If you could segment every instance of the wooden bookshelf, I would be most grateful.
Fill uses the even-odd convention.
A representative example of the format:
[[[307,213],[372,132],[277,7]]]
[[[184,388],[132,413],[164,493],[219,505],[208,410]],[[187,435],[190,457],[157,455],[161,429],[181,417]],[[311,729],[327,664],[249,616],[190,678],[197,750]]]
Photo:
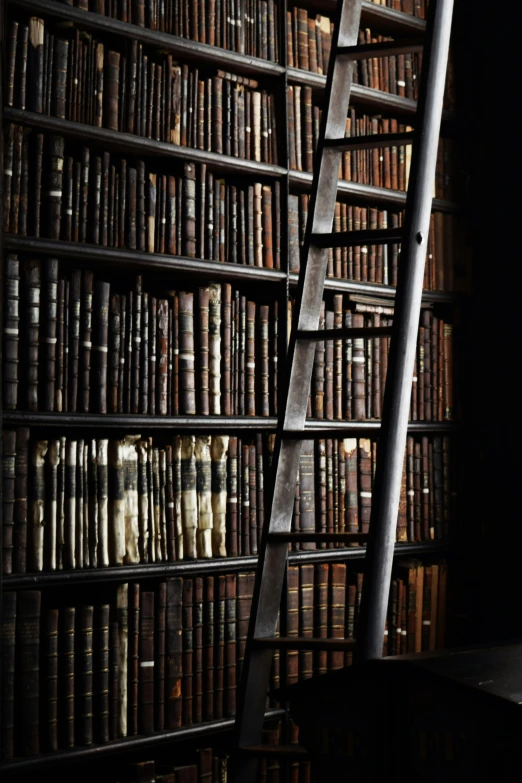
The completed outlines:
[[[90,144],[95,148],[176,165],[188,160],[206,165],[210,171],[238,178],[280,183],[282,204],[281,231],[281,269],[217,262],[204,259],[67,242],[5,233],[2,238],[4,251],[59,258],[62,263],[102,269],[142,271],[163,279],[172,273],[181,279],[239,282],[249,287],[263,286],[280,303],[279,377],[284,378],[288,294],[297,287],[298,276],[288,272],[289,242],[287,217],[289,192],[306,193],[311,190],[312,174],[289,169],[286,89],[289,84],[311,86],[319,99],[324,93],[326,76],[286,66],[286,10],[291,3],[280,2],[280,63],[248,56],[85,11],[55,0],[6,0],[4,14],[14,10],[19,17],[34,15],[71,25],[108,40],[129,39],[198,67],[218,68],[256,79],[280,101],[277,127],[279,166],[155,140],[4,106],[2,120]],[[37,429],[43,436],[63,430],[65,434],[106,432],[115,437],[123,433],[225,433],[242,435],[276,432],[282,423],[274,416],[161,416],[3,412],[3,428],[24,426]],[[135,580],[151,583],[171,577],[193,577],[242,573],[256,569],[257,555],[7,575],[3,577],[3,591],[83,589],[90,590]],[[3,760],[0,767],[4,774],[15,777],[54,770],[115,757],[154,755],[155,748],[195,741],[210,744],[216,736],[232,732],[235,718],[226,718],[147,735],[139,735],[35,756]],[[397,37],[419,36],[425,28],[425,21],[364,0],[361,24],[381,34]],[[411,121],[416,111],[416,101],[354,84],[351,101],[360,110]],[[339,180],[338,198],[345,202],[401,210],[405,205],[406,193]],[[365,546],[290,552],[289,565],[345,563],[361,569],[366,553]],[[305,425],[310,434],[327,438],[378,436],[381,421],[334,421],[309,419]],[[394,556],[438,561],[452,552],[448,540],[397,543]],[[396,292],[393,286],[327,278],[325,288],[330,292],[359,294],[392,299]],[[444,435],[459,432],[458,422],[410,422],[410,434]],[[459,303],[464,296],[444,291],[424,291],[423,302],[448,306]],[[336,0],[305,0],[294,4],[326,15],[335,13]],[[460,213],[460,204],[434,199],[433,210],[453,215]],[[287,720],[286,709],[271,709],[266,712],[266,721]],[[451,135],[456,119],[454,112],[444,112],[444,131]]]

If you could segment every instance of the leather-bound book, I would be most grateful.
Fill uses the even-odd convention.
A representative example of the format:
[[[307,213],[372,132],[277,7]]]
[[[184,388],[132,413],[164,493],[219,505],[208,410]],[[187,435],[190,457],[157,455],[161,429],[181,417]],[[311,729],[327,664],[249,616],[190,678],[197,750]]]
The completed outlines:
[[[298,616],[299,634],[300,637],[314,637],[314,564],[302,564],[299,569],[299,612]],[[299,675],[300,679],[308,678],[314,675],[313,651],[303,651],[299,653]]]
[[[139,370],[139,412],[146,415],[149,411],[149,348],[153,346],[153,340],[149,340],[149,322],[150,316],[149,293],[142,293],[141,323],[141,332],[139,336],[139,341],[135,341],[135,350],[140,353]]]
[[[98,548],[97,559],[100,566],[105,566],[109,565],[109,533],[108,510],[108,439],[98,439],[97,444],[96,464],[97,480],[97,521],[98,537],[97,535]]]
[[[252,591],[253,585],[249,573],[241,573],[237,575],[237,674],[238,680],[240,680],[245,652],[246,643],[252,600]]]
[[[142,563],[148,563],[150,558],[149,548],[150,542],[150,529],[151,511],[149,507],[149,483],[148,479],[149,459],[149,447],[148,440],[144,439],[138,441],[137,445],[138,457],[138,474],[137,478],[138,482],[138,503],[139,525],[139,561]]]
[[[103,96],[104,104],[103,108],[104,126],[112,130],[121,130],[118,126],[119,101],[120,61],[121,53],[110,50],[106,50],[104,60],[104,81]]]
[[[207,748],[198,751],[198,783],[213,783],[213,748]]]
[[[334,491],[335,487],[333,469],[334,460],[333,449],[333,439],[327,439],[326,442],[326,502],[326,528],[327,532],[336,532],[335,526]],[[329,543],[326,548],[333,548],[333,544]]]
[[[250,514],[249,481],[250,466],[249,457],[249,447],[248,443],[242,442],[240,450],[238,454],[238,476],[240,480],[238,484],[239,493],[238,502],[240,509],[240,555],[251,555],[250,544]]]
[[[226,516],[227,494],[227,449],[229,442],[229,436],[220,436],[214,435],[211,440],[210,448],[211,464],[211,497],[212,519],[212,555],[224,557],[227,553],[226,540]]]
[[[79,343],[80,347],[79,358],[79,410],[82,412],[89,412],[90,400],[91,353],[92,321],[93,273],[87,270],[83,270],[82,275],[80,318],[80,336]]]
[[[94,399],[90,400],[90,404],[98,413],[107,413],[107,374],[108,352],[109,309],[110,283],[96,280],[94,287],[93,304],[93,310],[94,316],[92,332],[92,347],[93,357],[92,362],[91,381]]]
[[[31,475],[29,513],[30,524],[29,529],[30,555],[30,570],[41,572],[44,566],[44,536],[45,514],[45,458],[48,448],[48,441],[37,441],[31,445]]]
[[[198,412],[202,415],[208,415],[210,410],[209,403],[209,296],[210,292],[208,287],[198,287],[198,294],[197,331],[198,356],[198,400],[197,404]]]
[[[139,563],[139,540],[140,536],[138,502],[138,457],[136,445],[139,439],[139,435],[127,435],[123,442],[123,464],[125,511],[124,516],[124,537],[122,549],[123,553],[123,563],[128,564]]]
[[[107,397],[109,413],[118,413],[118,393],[121,345],[121,302],[119,294],[115,294],[110,297],[109,323],[108,338],[108,352],[109,360]]]
[[[30,430],[26,428],[19,428],[16,432],[15,467],[14,492],[13,558],[13,573],[26,574],[27,556],[27,533],[28,511],[28,471]]]
[[[176,560],[182,560],[184,556],[183,535],[182,490],[183,492],[182,480],[181,443],[181,436],[177,435],[174,437],[173,452],[173,472],[174,506],[175,539],[176,543]]]
[[[23,756],[37,755],[40,751],[40,684],[40,627],[41,593],[37,591],[23,591],[18,594],[16,605],[15,699],[16,753]]]
[[[9,254],[6,259],[4,285],[4,298],[5,308],[3,332],[3,396],[5,409],[10,410],[16,409],[18,404],[19,368],[19,347],[20,335],[19,330],[20,312],[19,308],[20,304],[20,273],[18,255]]]
[[[75,531],[77,568],[90,567],[88,528],[88,496],[87,491],[88,485],[88,481],[85,470],[85,464],[88,459],[85,449],[85,441],[81,438],[77,442],[76,471],[76,520]]]
[[[211,437],[207,436],[196,436],[195,442],[197,509],[197,531],[196,545],[197,557],[202,558],[212,557],[212,527],[213,523],[211,485],[211,455],[210,451]]]
[[[196,540],[196,534],[198,522],[197,489],[197,474],[195,452],[195,436],[182,435],[181,440],[181,508],[183,531],[183,550],[185,559],[195,559],[197,555]]]
[[[224,714],[229,717],[235,715],[236,705],[236,644],[237,634],[236,611],[236,574],[227,574],[225,577],[225,617],[224,640]]]
[[[238,438],[231,435],[228,445],[227,472],[227,491],[226,502],[227,506],[226,523],[226,550],[229,556],[233,557],[238,555]]]
[[[248,447],[248,453],[249,471],[247,493],[249,505],[250,550],[250,554],[257,555],[258,551],[258,519],[257,515],[258,511],[257,506],[257,474],[256,445],[251,443]]]
[[[154,731],[154,642],[155,603],[153,592],[142,592],[140,604],[139,664],[139,727],[140,733],[149,734]]]
[[[209,393],[209,412],[213,415],[219,415],[221,411],[221,299],[221,284],[212,283],[209,287],[209,313],[208,336],[209,378],[208,377]],[[200,288],[200,292],[206,290]]]
[[[13,573],[14,518],[15,502],[15,471],[16,449],[16,430],[3,430],[2,435],[2,574],[7,575]]]
[[[203,718],[203,577],[195,577],[193,581],[193,660],[192,668],[193,674],[193,723],[200,723]]]
[[[334,417],[334,340],[325,340],[325,375],[324,396],[325,418],[331,421]],[[325,328],[331,331],[334,327],[334,313],[330,310],[326,310],[325,317]]]
[[[299,566],[290,566],[287,570],[287,601],[286,636],[299,636]],[[287,653],[287,681],[289,685],[297,682],[299,678],[299,654],[297,650],[292,650]]]
[[[159,451],[157,448],[152,448],[151,453],[152,481],[152,504],[151,504],[153,520],[153,543],[154,561],[161,561],[163,558],[163,542],[161,526],[160,502]]]
[[[76,691],[75,696],[77,743],[81,745],[90,745],[93,741],[93,606],[83,606],[79,613],[77,635],[76,664]]]
[[[125,737],[128,732],[128,659],[129,641],[128,637],[129,627],[129,614],[128,583],[118,585],[116,599],[116,613],[118,628],[118,736]]]
[[[163,415],[167,415],[168,395],[168,300],[158,300],[157,305],[157,338],[156,342],[157,346],[156,351],[157,372],[156,395],[156,406],[157,412]]]
[[[110,608],[107,604],[95,608],[95,616],[93,649],[94,653],[93,690],[93,703],[95,719],[94,724],[94,739],[98,742],[107,742],[110,737],[109,725],[110,715],[110,649],[109,630]]]
[[[67,63],[69,51],[69,41],[63,38],[55,37],[54,42],[54,65],[52,79],[52,114],[61,119],[66,119],[67,91]]]
[[[166,582],[161,582],[158,586],[156,598],[154,650],[154,727],[156,731],[162,731],[165,727],[165,684],[166,662],[166,614],[167,586]]]
[[[165,449],[165,464],[166,468],[165,481],[165,511],[167,539],[167,559],[171,562],[175,562],[177,558],[176,553],[176,520],[174,496],[174,480],[173,467],[172,446],[168,445]]]
[[[131,358],[131,389],[130,412],[135,414],[139,412],[140,380],[141,352],[141,347],[140,343],[141,339],[142,305],[142,278],[139,274],[137,277],[133,294],[133,314],[131,330],[132,349]]]
[[[194,363],[195,359],[194,348],[194,294],[185,292],[180,292],[179,315],[180,324],[179,333],[179,362],[181,406],[181,413],[190,414],[195,414],[196,410],[195,397],[195,368]]]
[[[251,301],[246,301],[246,355],[245,359],[246,369],[246,396],[245,415],[256,415],[256,402],[255,398],[256,384],[256,347],[255,343],[256,329],[256,303]]]
[[[108,677],[109,733],[109,739],[116,739],[118,735],[119,719],[119,635],[118,622],[114,621],[110,621],[109,626],[109,668]]]
[[[82,274],[80,270],[74,269],[71,273],[69,292],[68,341],[68,412],[76,412],[78,401],[78,386],[79,366],[80,344],[80,327],[82,294],[81,287]]]
[[[59,624],[59,662],[58,666],[59,676],[58,723],[61,735],[59,741],[60,745],[67,748],[73,747],[75,743],[75,623],[76,613],[74,607],[66,607],[60,611]]]
[[[371,441],[366,438],[360,438],[358,445],[358,468],[359,490],[359,520],[360,532],[367,533],[369,529],[372,493],[372,471],[371,448]]]
[[[193,721],[193,604],[193,596],[194,584],[192,578],[183,579],[182,588],[182,702],[182,721],[183,725],[191,725]]]
[[[208,576],[204,578],[203,591],[203,610],[202,633],[202,674],[203,678],[202,715],[202,721],[214,720],[214,656],[215,652],[214,643],[215,636],[214,589],[214,576]]]
[[[176,767],[174,770],[176,783],[198,783],[198,767],[195,765],[189,765],[191,766]]]
[[[68,374],[68,353],[69,349],[68,340],[69,304],[69,291],[70,287],[69,282],[62,279],[58,280],[57,290],[56,341],[55,352],[56,350],[55,389],[53,402],[54,410],[58,412],[67,412]]]
[[[46,193],[47,209],[47,234],[50,239],[60,239],[62,203],[63,170],[64,156],[64,141],[63,137],[53,135],[49,137],[48,145],[49,165],[47,172],[47,189]]]
[[[39,353],[40,325],[40,261],[26,259],[23,263],[23,307],[22,316],[25,322],[25,332],[23,336],[23,359],[25,367],[25,383],[24,402],[29,411],[38,411]]]
[[[15,658],[16,648],[15,644],[16,634],[17,594],[13,592],[4,592],[2,598],[2,628],[1,651],[2,682],[1,739],[2,760],[12,758],[14,754],[15,704]]]
[[[232,289],[230,284],[226,283],[222,285],[222,311],[223,333],[223,342],[221,355],[222,367],[222,382],[221,391],[223,403],[222,409],[223,415],[230,416],[232,413],[232,379],[231,375],[232,363]]]
[[[328,638],[344,638],[345,630],[346,577],[346,564],[331,564],[330,569],[329,592],[328,621]],[[328,652],[328,670],[342,668],[344,665],[344,652]]]
[[[6,126],[4,145],[4,166],[3,189],[3,231],[10,231],[10,225],[12,209],[13,168],[14,166],[14,148],[15,142],[16,126],[10,123]]]
[[[314,459],[314,441],[305,441],[301,449],[300,466],[300,489],[299,508],[300,528],[302,532],[312,532],[316,529],[315,506],[315,482]],[[317,548],[314,542],[305,542],[300,545],[302,550],[309,550]]]
[[[182,254],[189,257],[196,257],[196,176],[194,163],[184,163],[183,193],[183,235]]]
[[[182,586],[183,582],[181,578],[175,578],[167,581],[166,612],[166,666],[165,670],[166,702],[166,729],[173,729],[182,725],[182,643],[183,639],[182,634],[183,630],[182,621]]]
[[[127,680],[127,733],[129,737],[138,734],[138,715],[139,663],[140,659],[139,652],[140,626],[140,585],[132,582],[128,587],[128,647]]]

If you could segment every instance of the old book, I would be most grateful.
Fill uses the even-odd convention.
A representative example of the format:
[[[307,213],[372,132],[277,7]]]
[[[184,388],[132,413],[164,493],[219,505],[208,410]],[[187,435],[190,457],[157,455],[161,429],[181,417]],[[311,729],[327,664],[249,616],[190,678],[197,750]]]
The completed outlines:
[[[198,523],[197,482],[197,476],[195,450],[195,436],[182,435],[181,440],[181,511],[183,531],[183,550],[185,559],[195,559],[197,555],[196,534]]]
[[[109,632],[110,606],[107,604],[96,607],[95,617],[93,647],[94,655],[93,688],[93,703],[95,719],[94,724],[95,740],[99,742],[108,742],[110,735],[109,729],[110,709],[110,647]]]
[[[2,574],[7,575],[13,573],[14,516],[15,504],[15,471],[16,449],[16,430],[3,430],[2,435]]]
[[[154,732],[154,611],[155,607],[154,592],[142,592],[140,604],[139,666],[139,721],[140,733],[148,734]]]
[[[76,568],[79,564],[77,559],[76,538],[76,527],[77,523],[76,508],[77,493],[76,489],[77,467],[77,441],[69,439],[67,439],[65,449],[65,475],[64,498],[64,567],[68,569]]]
[[[28,474],[30,429],[26,428],[18,428],[16,433],[14,496],[13,552],[13,573],[26,574],[27,558],[27,542],[28,502]]]
[[[23,267],[23,282],[24,302],[23,316],[26,323],[24,339],[25,363],[26,368],[25,373],[25,403],[29,411],[38,411],[39,359],[40,319],[40,291],[41,287],[40,276],[40,260],[24,260]]]
[[[139,535],[140,537],[138,502],[138,455],[136,445],[140,438],[140,435],[127,435],[124,440],[122,446],[124,493],[124,526],[123,563],[130,564],[139,562]]]
[[[179,337],[180,342],[179,347],[180,400],[181,412],[187,414],[195,414],[196,410],[195,397],[195,365],[194,342],[194,309],[192,293],[180,292],[179,315],[180,322]]]
[[[224,714],[228,716],[234,716],[236,709],[236,641],[237,635],[236,612],[236,574],[227,574],[225,577],[225,617],[224,640]]]
[[[46,523],[45,516],[45,458],[48,448],[48,441],[36,441],[31,448],[31,462],[32,474],[30,488],[30,527],[31,571],[42,571],[44,567],[44,527]]]
[[[63,167],[64,159],[64,141],[63,137],[51,135],[48,140],[48,151],[50,162],[47,172],[47,233],[50,239],[60,239],[62,203]]]
[[[212,555],[223,557],[227,555],[226,540],[226,516],[227,494],[227,450],[229,442],[229,436],[221,436],[213,435],[211,441],[210,449],[211,463],[211,496],[212,518],[212,539],[211,543]]]
[[[85,413],[90,411],[90,389],[92,334],[92,306],[93,284],[93,273],[84,269],[82,273],[81,293],[80,324],[79,382],[79,410]]]
[[[166,728],[171,729],[181,726],[182,720],[182,607],[182,578],[175,578],[167,581],[166,614],[166,665],[165,674],[166,706]]]
[[[78,745],[90,745],[93,741],[93,606],[82,606],[79,615],[79,622],[77,634],[76,668],[76,683],[75,704],[77,712],[76,726]]]
[[[298,637],[299,633],[299,566],[292,566],[287,569],[287,603],[286,626],[286,635]],[[287,653],[286,667],[287,669],[287,683],[292,684],[297,682],[299,678],[299,654],[297,650],[292,650]]]
[[[17,752],[23,756],[30,756],[37,755],[40,751],[39,713],[40,705],[39,697],[40,691],[40,627],[41,593],[37,591],[23,591],[17,596],[16,615],[16,652],[15,667],[17,674],[15,684],[15,722],[18,748]]]
[[[97,442],[96,471],[97,475],[97,523],[98,535],[97,539],[98,545],[98,561],[100,566],[104,566],[109,565],[109,533],[108,510],[108,439],[99,439]]]
[[[221,412],[221,284],[212,283],[209,287],[209,336],[208,340],[209,358],[209,412],[213,415],[219,415]]]
[[[198,287],[198,296],[197,329],[198,359],[197,373],[198,381],[198,396],[197,409],[201,415],[208,415],[210,410],[209,403],[209,287]]]
[[[109,624],[109,691],[108,695],[109,713],[109,738],[114,739],[118,737],[119,715],[119,635],[118,621],[111,621]]]
[[[329,638],[344,638],[345,628],[345,604],[346,582],[346,564],[331,564],[330,569],[329,598],[328,617],[328,634]],[[328,667],[330,670],[344,667],[344,654],[341,652],[329,652],[328,657]]]
[[[203,718],[203,577],[194,577],[193,600],[193,662],[192,666],[193,674],[193,723],[200,723]]]
[[[2,759],[8,759],[14,756],[15,703],[15,686],[16,620],[17,596],[15,592],[4,592],[2,599],[2,628],[1,651],[2,681],[2,710],[1,737]]]
[[[165,727],[165,684],[166,662],[166,614],[167,586],[166,582],[161,582],[158,587],[156,598],[154,652],[154,689],[155,693],[154,700],[154,710],[155,716],[154,725],[156,731],[162,731]]]
[[[127,720],[128,712],[128,629],[128,584],[125,583],[118,586],[116,599],[118,632],[118,732],[119,736],[123,737],[127,736],[127,732],[128,724]]]
[[[110,283],[96,280],[94,288],[93,303],[94,320],[92,338],[92,347],[93,355],[91,384],[94,392],[94,399],[90,402],[98,413],[107,413],[107,381],[108,347],[109,311]]]
[[[183,579],[182,588],[182,698],[182,712],[184,725],[191,725],[193,721],[193,604],[193,596],[194,584],[192,578]]]
[[[19,330],[20,312],[20,272],[18,256],[10,254],[6,258],[4,285],[4,302],[5,309],[3,331],[3,393],[4,405],[7,410],[17,409],[19,388],[19,356],[20,334]]]
[[[66,747],[73,747],[75,743],[75,626],[76,612],[74,607],[66,607],[60,611],[59,624],[60,633],[59,638],[59,680],[58,723],[61,737],[59,743]]]
[[[214,593],[214,618],[215,622],[214,629],[214,695],[213,699],[214,709],[214,719],[219,719],[223,717],[224,711],[224,677],[225,633],[225,610],[226,578],[224,575],[220,575],[215,578]]]
[[[181,444],[181,436],[177,435],[174,437],[173,450],[173,478],[174,510],[175,537],[176,543],[176,560],[182,560],[184,556],[183,529],[182,494],[183,490],[182,483],[182,467]]]
[[[239,681],[241,679],[242,669],[245,652],[252,600],[254,574],[250,573],[241,573],[237,575],[237,676]]]
[[[128,587],[128,648],[127,681],[127,734],[131,736],[136,735],[139,729],[138,720],[139,661],[140,617],[140,585],[132,582]]]
[[[211,454],[210,450],[211,442],[211,436],[196,436],[195,441],[196,481],[197,501],[197,531],[196,546],[197,556],[204,558],[212,557],[212,532],[213,524],[211,482]]]

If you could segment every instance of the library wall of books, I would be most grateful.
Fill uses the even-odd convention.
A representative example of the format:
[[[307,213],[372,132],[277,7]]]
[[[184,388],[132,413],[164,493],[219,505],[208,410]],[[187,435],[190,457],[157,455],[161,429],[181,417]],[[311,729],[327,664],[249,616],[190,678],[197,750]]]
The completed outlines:
[[[51,771],[55,779],[117,783],[225,783],[261,532],[267,511],[277,418],[281,410],[287,344],[294,306],[336,6],[328,0],[207,0],[6,0],[4,12],[3,176],[2,727],[2,774],[12,781]],[[440,649],[446,642],[451,573],[450,547],[459,530],[458,462],[460,311],[471,286],[471,262],[461,208],[466,188],[454,126],[458,82],[450,59],[435,183],[388,616],[383,648],[386,655]],[[307,421],[323,426],[330,436],[305,442],[301,456],[292,530],[367,533],[390,338],[330,339],[317,343]],[[287,636],[353,637],[357,631],[365,545],[289,544],[288,593],[279,621]],[[387,244],[330,250],[320,329],[391,326],[401,246]],[[411,162],[410,145],[343,153],[334,231],[400,227]],[[412,129],[421,54],[400,55],[357,61],[346,136],[389,133]],[[424,30],[427,0],[364,0],[359,41],[368,43],[418,35]],[[351,652],[277,652],[272,665],[271,689],[351,664]],[[272,692],[266,703],[265,743],[298,742],[284,699]],[[310,763],[261,760],[258,783],[312,783]]]

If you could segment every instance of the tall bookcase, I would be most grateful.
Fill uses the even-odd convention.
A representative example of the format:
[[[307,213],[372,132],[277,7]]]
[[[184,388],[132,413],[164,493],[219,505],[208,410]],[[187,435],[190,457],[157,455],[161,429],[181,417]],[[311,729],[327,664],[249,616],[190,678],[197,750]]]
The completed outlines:
[[[155,415],[115,413],[44,412],[19,409],[3,411],[3,431],[30,428],[32,440],[66,437],[79,439],[118,438],[134,434],[167,442],[176,435],[225,435],[249,438],[254,432],[268,437],[277,427],[276,407],[281,411],[289,306],[298,278],[290,262],[295,216],[290,214],[290,197],[306,193],[311,189],[312,173],[290,169],[290,135],[287,96],[290,87],[306,87],[312,90],[314,104],[320,104],[326,81],[325,75],[287,66],[287,0],[277,2],[278,62],[168,34],[97,13],[102,6],[88,1],[89,11],[55,0],[14,0],[3,5],[3,39],[4,73],[9,74],[8,52],[11,19],[27,23],[30,17],[37,17],[58,34],[79,30],[117,49],[122,41],[137,41],[147,51],[165,54],[177,62],[210,74],[221,71],[255,81],[272,96],[275,110],[277,165],[186,146],[68,120],[7,105],[4,84],[3,129],[11,124],[65,140],[66,145],[85,144],[92,152],[143,160],[159,173],[181,171],[187,160],[232,183],[260,182],[280,189],[280,221],[270,229],[280,243],[278,269],[196,257],[48,238],[44,229],[41,236],[3,231],[4,257],[58,259],[60,274],[67,275],[73,266],[93,271],[97,280],[109,275],[111,282],[141,274],[159,297],[162,292],[191,286],[193,291],[209,282],[232,283],[257,301],[277,303],[278,325],[270,350],[277,348],[278,364],[270,379],[278,378],[277,394],[270,388],[270,415]],[[16,750],[1,762],[4,774],[15,779],[46,769],[59,776],[100,774],[112,781],[123,779],[123,765],[161,757],[164,767],[194,763],[196,748],[213,746],[223,756],[230,745],[233,714],[219,719],[70,747],[47,751],[43,741],[40,754],[21,756]],[[244,555],[78,568],[3,573],[3,593],[10,595],[39,590],[43,607],[108,603],[114,601],[118,584],[139,582],[142,592],[172,578],[199,579],[252,572],[256,564],[256,554]],[[407,125],[416,110],[414,100],[356,84],[351,93],[356,113],[391,117]],[[373,2],[364,2],[361,25],[376,34],[398,37],[414,37],[424,30],[424,20]],[[339,184],[339,199],[348,204],[400,211],[405,202],[405,192],[342,179]],[[345,294],[350,302],[364,301],[374,307],[393,303],[393,285],[328,277],[326,283],[327,296]],[[437,563],[450,554],[451,538],[428,534],[397,542],[396,553],[406,563]],[[360,570],[366,548],[358,547],[296,551],[290,553],[289,566],[345,564],[348,572]],[[429,421],[411,421],[410,435],[456,439],[456,423],[435,417]],[[452,314],[464,297],[451,291],[425,290],[424,303],[445,314]],[[378,433],[378,420],[350,420],[354,438],[374,438]],[[335,15],[335,2],[303,0],[299,5],[313,14]],[[453,201],[434,199],[433,210],[441,214],[458,215],[459,205]],[[288,718],[283,704],[267,708],[267,726]],[[346,421],[324,419],[320,423],[336,439],[336,432],[346,428]],[[445,111],[443,130],[453,135],[454,115]],[[6,638],[20,631],[6,624]],[[280,682],[289,667],[281,660]],[[248,11],[238,2],[238,16]],[[40,720],[46,719],[40,704]],[[450,522],[456,527],[457,513]]]

